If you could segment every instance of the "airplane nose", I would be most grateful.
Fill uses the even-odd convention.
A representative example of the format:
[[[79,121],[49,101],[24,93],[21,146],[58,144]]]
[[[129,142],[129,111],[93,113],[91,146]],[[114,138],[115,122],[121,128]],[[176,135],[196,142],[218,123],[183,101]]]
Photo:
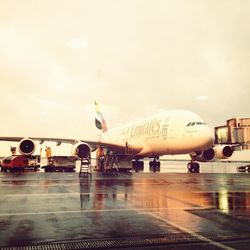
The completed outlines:
[[[212,146],[213,146],[214,142],[214,135],[212,131],[209,127],[206,127],[206,130],[204,132],[204,136],[205,144],[209,145],[208,146],[208,148]]]
[[[214,137],[213,133],[209,127],[203,127],[202,129],[201,127],[198,133],[196,133],[195,140],[197,146],[197,150],[205,150],[213,146],[214,142]]]

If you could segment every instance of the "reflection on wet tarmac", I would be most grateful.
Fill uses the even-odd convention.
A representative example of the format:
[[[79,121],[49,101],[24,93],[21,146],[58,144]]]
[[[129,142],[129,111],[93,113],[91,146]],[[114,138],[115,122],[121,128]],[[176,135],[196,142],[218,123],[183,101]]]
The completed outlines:
[[[180,236],[185,234],[218,247],[231,245],[227,242],[218,243],[224,236],[230,239],[231,235],[249,240],[250,212],[250,187],[249,174],[206,174],[166,173],[138,173],[111,175],[94,173],[91,178],[78,178],[78,174],[54,173],[47,174],[41,173],[24,173],[20,175],[13,175],[9,173],[1,173],[0,180],[0,246],[32,244],[40,244],[40,242],[50,242],[66,240],[79,240],[115,238],[123,239],[133,237],[152,237],[164,237],[179,234]]]

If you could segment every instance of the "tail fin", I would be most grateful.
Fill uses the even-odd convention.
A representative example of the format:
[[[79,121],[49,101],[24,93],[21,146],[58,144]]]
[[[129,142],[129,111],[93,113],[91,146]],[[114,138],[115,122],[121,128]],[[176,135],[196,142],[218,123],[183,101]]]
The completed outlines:
[[[107,130],[107,128],[105,120],[101,111],[100,110],[98,103],[95,100],[95,105],[97,116],[95,118],[95,124],[98,129],[102,130],[102,132],[108,131]]]

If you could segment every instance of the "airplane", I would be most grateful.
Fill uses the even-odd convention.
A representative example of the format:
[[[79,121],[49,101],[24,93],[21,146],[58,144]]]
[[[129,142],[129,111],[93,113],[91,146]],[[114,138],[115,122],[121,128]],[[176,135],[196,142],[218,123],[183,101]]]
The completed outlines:
[[[152,167],[160,167],[159,157],[165,155],[190,154],[191,160],[187,165],[190,172],[199,172],[199,163],[196,161],[211,161],[215,159],[223,159],[231,156],[233,152],[233,147],[226,145],[214,145],[214,137],[212,132],[201,117],[193,112],[186,110],[178,110],[162,111],[149,117],[127,125],[109,130],[107,128],[105,120],[96,101],[95,104],[97,116],[95,119],[95,124],[98,129],[102,130],[100,137],[92,141],[81,139],[48,138],[42,137],[0,137],[0,141],[14,141],[19,142],[18,147],[20,154],[25,155],[30,155],[34,153],[36,146],[35,140],[41,144],[46,141],[56,142],[58,146],[62,143],[68,143],[72,144],[72,155],[81,159],[86,158],[90,158],[92,152],[94,152],[98,147],[102,147],[116,155],[117,161],[121,160],[126,156],[133,160],[133,166],[138,167],[142,167],[144,163],[140,160],[144,158],[150,158],[154,159],[148,163]]]

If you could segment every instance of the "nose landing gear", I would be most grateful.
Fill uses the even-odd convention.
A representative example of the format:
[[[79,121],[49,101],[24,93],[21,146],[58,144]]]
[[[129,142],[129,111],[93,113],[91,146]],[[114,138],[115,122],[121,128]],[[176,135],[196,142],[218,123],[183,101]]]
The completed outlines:
[[[200,166],[198,162],[190,161],[192,162],[190,162],[187,164],[188,172],[191,173],[199,173],[200,171]]]

